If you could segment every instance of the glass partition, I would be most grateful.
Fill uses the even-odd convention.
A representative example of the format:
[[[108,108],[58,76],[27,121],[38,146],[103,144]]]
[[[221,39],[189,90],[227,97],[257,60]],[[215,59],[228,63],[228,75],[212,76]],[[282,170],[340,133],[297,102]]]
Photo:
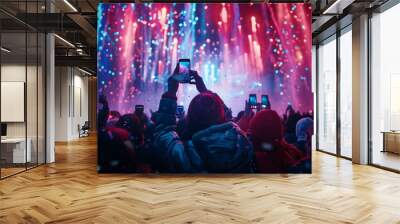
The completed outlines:
[[[318,149],[327,152],[336,154],[336,135],[337,131],[336,126],[336,97],[337,93],[336,86],[337,73],[336,68],[336,36],[333,36],[319,45],[318,50],[318,95],[317,99],[318,103],[318,137]]]
[[[43,12],[45,1],[0,1],[0,45],[1,49],[0,66],[1,95],[0,102],[1,139],[0,150],[0,178],[4,178],[11,175],[21,172],[45,162],[45,69],[44,69],[46,54],[45,53],[45,35],[35,28],[24,22],[28,13],[38,13]]]
[[[2,178],[26,170],[26,162],[31,162],[31,157],[30,142],[27,142],[26,107],[26,97],[27,81],[26,77],[27,73],[26,58],[27,58],[26,37],[26,33],[16,32],[3,33],[1,35],[1,45],[3,50],[1,52],[1,115],[2,132],[1,147],[1,162],[2,160],[1,170]]]
[[[382,13],[374,15],[371,20],[371,38],[372,42],[371,51],[371,64],[372,68],[371,77],[371,96],[370,101],[371,139],[372,143],[371,147],[371,162],[376,165],[400,171],[400,101],[398,96],[400,96],[400,64],[398,58],[400,50],[399,40],[400,38],[400,31],[396,28],[400,19],[400,4],[397,5]]]
[[[27,32],[27,50],[28,54],[27,69],[27,94],[26,100],[27,108],[26,106],[27,120],[27,140],[28,144],[27,149],[31,151],[30,156],[30,160],[27,164],[28,168],[32,167],[37,165],[38,149],[38,140],[37,136],[38,132],[38,99],[38,60],[38,47],[37,49],[38,41],[38,37],[37,32]]]

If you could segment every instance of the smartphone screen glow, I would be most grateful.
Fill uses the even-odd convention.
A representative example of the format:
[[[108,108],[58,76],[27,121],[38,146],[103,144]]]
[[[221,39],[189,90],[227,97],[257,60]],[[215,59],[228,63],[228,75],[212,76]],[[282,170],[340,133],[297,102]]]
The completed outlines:
[[[188,74],[190,69],[190,61],[180,61],[179,64],[179,73],[182,74]]]
[[[268,97],[265,95],[263,95],[262,98],[262,102],[260,102],[264,105],[267,105],[268,103]]]
[[[257,100],[256,95],[252,94],[251,94],[249,98],[249,101],[250,105],[256,105],[257,104]]]

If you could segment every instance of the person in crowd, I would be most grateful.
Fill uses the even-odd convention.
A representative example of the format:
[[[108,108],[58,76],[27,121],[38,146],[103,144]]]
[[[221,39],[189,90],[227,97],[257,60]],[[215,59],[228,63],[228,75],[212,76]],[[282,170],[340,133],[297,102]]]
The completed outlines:
[[[312,135],[313,133],[313,121],[312,119],[308,117],[304,117],[297,122],[296,127],[296,136],[297,138],[296,147],[304,153],[304,154],[309,155],[311,154]]]
[[[313,114],[310,112],[305,112],[302,114],[302,118],[303,118],[307,117],[312,119],[313,118]]]
[[[174,173],[178,172],[189,173],[195,172],[222,173],[248,173],[252,171],[252,162],[253,154],[252,145],[244,133],[235,123],[228,121],[225,112],[225,105],[221,98],[215,93],[208,91],[201,77],[194,71],[190,71],[190,75],[194,78],[197,89],[200,93],[191,100],[185,120],[184,129],[180,135],[176,132],[176,116],[177,98],[176,93],[180,84],[174,79],[174,75],[178,74],[178,68],[176,68],[173,75],[168,80],[168,89],[162,96],[158,111],[153,114],[152,120],[155,122],[153,154],[155,158],[158,170],[162,172]]]
[[[282,121],[277,112],[267,109],[256,113],[250,123],[249,127],[248,134],[252,141],[254,149],[255,159],[255,164],[256,172],[267,173],[285,173],[289,172],[291,168],[296,166],[301,163],[304,157],[303,153],[295,147],[287,143],[284,138],[284,129]]]
[[[144,130],[144,138],[145,142],[148,142],[152,140],[152,138],[154,126],[152,122],[149,118],[144,111],[141,111],[135,110],[134,113],[135,116],[139,118],[141,128]]]
[[[296,125],[298,121],[301,117],[300,113],[296,112],[295,111],[291,105],[288,105],[284,117],[284,122],[283,120],[285,130],[284,131],[285,134],[284,135],[285,140],[290,144],[295,144],[296,142]]]
[[[227,107],[224,103],[224,109],[226,120],[227,121],[233,121],[232,109]]]
[[[247,109],[246,110],[243,115],[238,121],[237,123],[240,128],[245,132],[247,132],[248,129],[250,124],[251,119],[253,118],[255,113],[251,110]]]
[[[116,151],[118,157],[120,162],[119,166],[122,171],[133,172],[148,173],[152,171],[152,167],[149,163],[150,159],[149,160],[151,150],[149,140],[145,139],[151,134],[151,130],[149,131],[151,125],[147,117],[144,113],[139,115],[135,114],[129,114],[123,115],[117,124],[115,128],[110,128],[109,131],[113,137],[115,136],[118,143],[123,144],[122,147],[115,147]],[[119,135],[121,132],[122,136]]]
[[[112,145],[108,144],[110,143],[110,139],[107,133],[107,124],[109,116],[109,109],[108,102],[105,96],[103,94],[99,96],[99,102],[101,105],[99,109],[98,116],[97,131],[98,129],[98,170],[99,172],[103,172],[107,170],[109,170],[110,165],[108,161],[108,148]]]
[[[142,162],[139,156],[140,149],[143,148],[145,137],[145,129],[146,127],[140,117],[135,114],[126,114],[122,116],[112,125],[108,122],[109,114],[110,114],[107,100],[105,95],[101,95],[99,99],[101,106],[98,116],[99,124],[98,164],[98,168],[99,172],[150,172],[152,168]]]
[[[139,117],[134,114],[124,114],[118,121],[115,126],[109,127],[107,128],[107,132],[112,143],[113,147],[109,149],[112,155],[109,155],[109,159],[111,162],[112,169],[121,172],[132,172],[136,171],[136,165],[137,157],[135,151],[136,146],[143,144],[144,140],[144,130]]]
[[[99,102],[101,105],[101,106],[98,113],[98,125],[97,129],[98,131],[102,131],[106,128],[109,117],[109,113],[110,113],[108,102],[105,95],[103,94],[102,93],[99,97]]]
[[[132,114],[126,114],[121,116],[114,126],[108,126],[101,131],[101,139],[99,139],[99,159],[101,163],[99,162],[101,172],[136,172],[136,159],[135,146],[143,143],[143,132],[140,128],[140,122],[139,118]]]
[[[312,142],[313,126],[313,120],[309,117],[304,117],[297,122],[296,129],[296,133],[297,141],[295,145],[298,149],[302,151],[305,156],[296,166],[289,168],[288,172],[291,173],[311,173],[312,166],[311,159],[311,146]]]
[[[243,110],[241,111],[240,111],[234,119],[234,122],[237,123],[242,117],[245,113],[245,111]]]
[[[117,111],[110,111],[108,117],[107,126],[115,126],[115,125],[121,117],[121,114]]]
[[[135,116],[139,118],[141,125],[145,127],[148,125],[149,125],[150,120],[146,114],[145,115],[144,111],[141,111],[135,110],[134,113]]]

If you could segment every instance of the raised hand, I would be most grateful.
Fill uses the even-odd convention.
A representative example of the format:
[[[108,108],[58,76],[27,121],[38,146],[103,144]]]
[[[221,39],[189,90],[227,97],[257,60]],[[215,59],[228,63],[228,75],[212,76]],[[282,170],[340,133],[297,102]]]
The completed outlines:
[[[168,91],[170,94],[174,94],[175,95],[178,90],[179,84],[179,82],[174,79],[173,76],[179,73],[178,65],[177,65],[173,73],[168,79]]]
[[[190,76],[193,77],[195,82],[191,84],[195,84],[197,89],[200,93],[202,92],[206,92],[207,90],[207,89],[203,80],[201,76],[199,76],[198,72],[194,70],[190,70],[189,73],[190,71]]]
[[[102,93],[99,97],[99,103],[103,104],[107,104],[108,103],[107,100],[106,96],[103,94]]]

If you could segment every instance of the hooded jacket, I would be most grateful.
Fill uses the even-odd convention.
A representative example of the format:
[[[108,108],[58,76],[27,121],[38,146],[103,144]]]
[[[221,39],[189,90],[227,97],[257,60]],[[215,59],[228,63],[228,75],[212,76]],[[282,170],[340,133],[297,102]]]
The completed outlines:
[[[304,158],[303,153],[293,146],[287,143],[286,142],[283,137],[283,129],[282,120],[276,112],[271,110],[263,110],[254,116],[250,123],[249,134],[252,138],[255,154],[255,164],[257,172],[266,173],[283,173],[292,172],[289,170],[302,162]]]
[[[160,172],[175,173],[197,173],[201,172],[208,173],[247,173],[252,171],[252,164],[253,152],[252,145],[247,138],[245,133],[233,122],[228,122],[210,127],[194,134],[190,140],[182,141],[176,130],[176,120],[175,116],[176,106],[176,99],[168,98],[162,98],[160,104],[158,112],[154,113],[152,118],[155,122],[154,141],[153,153],[154,157],[154,164]]]

